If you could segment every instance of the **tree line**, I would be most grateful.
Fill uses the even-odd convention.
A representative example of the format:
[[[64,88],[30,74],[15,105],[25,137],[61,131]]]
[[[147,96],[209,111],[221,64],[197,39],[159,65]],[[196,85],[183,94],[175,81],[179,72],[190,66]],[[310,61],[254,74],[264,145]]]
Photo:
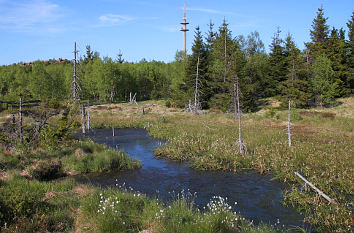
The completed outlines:
[[[185,74],[174,99],[181,105],[195,98],[197,85],[199,91],[198,95],[201,108],[218,108],[224,111],[231,109],[235,82],[239,85],[241,102],[244,111],[253,111],[257,109],[262,98],[276,96],[286,105],[290,99],[293,106],[300,107],[332,105],[336,98],[346,96],[353,92],[354,84],[353,36],[354,22],[354,12],[347,24],[348,30],[348,38],[344,29],[330,28],[322,8],[319,7],[310,32],[311,41],[305,44],[305,49],[301,51],[294,42],[294,37],[290,33],[283,39],[279,28],[274,35],[270,47],[270,52],[267,54],[258,33],[254,32],[247,36],[233,36],[225,20],[218,30],[214,30],[212,22],[209,26],[209,30],[204,38],[198,26],[195,31],[195,36],[192,48],[192,54],[187,57]],[[198,84],[195,82],[198,75]]]
[[[136,93],[137,100],[160,99],[170,99],[174,105],[183,107],[190,101],[196,101],[196,86],[198,86],[198,103],[201,108],[214,108],[226,111],[233,107],[232,99],[235,82],[239,87],[241,104],[244,111],[256,111],[263,98],[277,96],[284,104],[291,100],[295,107],[324,106],[334,103],[335,98],[345,96],[353,93],[354,85],[354,57],[353,53],[354,43],[354,11],[347,23],[347,32],[342,28],[338,29],[329,27],[323,9],[319,8],[313,21],[310,33],[311,41],[305,44],[305,49],[300,50],[295,43],[293,36],[289,34],[282,38],[280,28],[276,31],[269,46],[270,50],[267,54],[264,45],[257,32],[253,32],[246,36],[234,36],[228,26],[226,19],[216,31],[213,23],[209,22],[209,30],[204,37],[198,26],[196,29],[191,54],[187,55],[182,52],[177,52],[175,61],[168,63],[143,60],[136,63],[125,62],[120,54],[116,60],[108,57],[100,57],[99,53],[91,50],[91,46],[86,46],[86,54],[80,59],[77,69],[81,91],[80,95],[81,99],[88,99],[95,102],[119,102],[129,100],[129,93]],[[52,59],[48,62],[37,61],[30,65],[21,63],[0,67],[0,90],[1,100],[18,100],[19,94],[26,99],[47,99],[68,100],[70,93],[70,85],[73,75],[73,62],[67,61],[56,63]]]

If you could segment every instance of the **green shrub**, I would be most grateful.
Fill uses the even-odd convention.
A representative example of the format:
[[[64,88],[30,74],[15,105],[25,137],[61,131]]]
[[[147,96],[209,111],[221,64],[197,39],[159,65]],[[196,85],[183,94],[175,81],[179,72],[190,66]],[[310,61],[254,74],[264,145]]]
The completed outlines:
[[[171,103],[168,99],[165,104],[166,107],[170,108],[171,107]]]
[[[10,223],[15,220],[19,218],[28,217],[32,216],[39,208],[42,208],[46,205],[41,201],[46,191],[44,187],[40,183],[36,182],[31,182],[23,178],[15,177],[0,189],[0,207],[1,211],[0,220],[1,227],[5,222]]]

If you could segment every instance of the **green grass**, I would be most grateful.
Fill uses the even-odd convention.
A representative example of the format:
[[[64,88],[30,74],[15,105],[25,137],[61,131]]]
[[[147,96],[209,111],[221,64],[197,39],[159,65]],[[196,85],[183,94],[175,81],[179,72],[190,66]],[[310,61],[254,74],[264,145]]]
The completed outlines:
[[[354,137],[353,98],[348,98],[343,105],[330,109],[295,110],[292,116],[293,134],[292,148],[288,147],[286,131],[287,112],[279,109],[244,115],[242,119],[243,139],[248,150],[244,155],[238,152],[237,137],[237,124],[231,115],[211,112],[196,116],[184,113],[177,109],[163,107],[164,103],[143,102],[138,105],[122,104],[92,111],[92,126],[98,128],[113,127],[146,127],[152,136],[170,141],[155,151],[157,156],[165,156],[175,160],[188,161],[192,167],[202,170],[227,170],[236,172],[245,169],[253,169],[261,173],[270,172],[280,180],[289,184],[291,188],[285,195],[284,204],[296,207],[300,213],[304,213],[308,222],[314,226],[318,232],[334,231],[339,232],[350,232],[352,228],[352,211],[354,180]],[[189,202],[183,198],[167,204],[132,193],[115,190],[97,190],[81,195],[76,192],[77,185],[73,180],[62,181],[42,182],[18,177],[19,170],[28,169],[44,161],[61,160],[63,172],[75,171],[80,172],[103,172],[111,170],[133,169],[139,167],[139,163],[131,160],[124,154],[90,141],[79,142],[69,140],[52,149],[40,148],[24,153],[10,152],[0,148],[0,171],[9,174],[10,178],[0,179],[0,215],[1,227],[6,221],[8,228],[5,232],[42,232],[46,231],[67,232],[138,232],[145,229],[149,229],[155,232],[272,232],[284,230],[264,225],[254,226],[226,208],[215,211],[200,212]],[[334,205],[329,204],[313,191],[299,192],[299,187],[304,183],[294,175],[294,170],[299,172],[338,203]],[[113,208],[106,206],[105,215],[97,211],[103,208],[102,203],[110,203],[118,198],[120,203]],[[146,107],[145,115],[140,114],[142,105]]]
[[[93,125],[102,127],[106,126],[125,127],[138,127],[147,126],[149,121],[151,127],[147,127],[152,137],[168,140],[169,143],[155,150],[156,156],[165,156],[173,160],[189,161],[192,167],[203,170],[227,170],[236,172],[245,169],[253,169],[261,173],[270,172],[283,182],[287,182],[294,187],[285,196],[285,204],[295,206],[301,212],[306,213],[306,220],[317,227],[318,231],[335,231],[344,232],[351,229],[352,219],[352,211],[351,207],[353,200],[352,196],[354,185],[354,118],[351,104],[354,98],[352,97],[345,101],[349,104],[330,109],[294,110],[292,116],[292,148],[288,146],[286,129],[287,125],[287,111],[276,109],[274,114],[258,113],[244,115],[242,119],[242,131],[247,150],[245,154],[239,154],[237,142],[238,138],[237,129],[238,125],[231,115],[211,112],[196,116],[186,113],[173,112],[169,109],[163,110],[159,106],[159,111],[152,109],[151,113],[142,116],[138,111],[129,110],[129,106],[122,110],[125,114],[111,114],[107,120],[98,112],[93,120]],[[310,191],[303,193],[298,192],[298,188],[304,183],[294,175],[295,170],[299,172],[320,189],[332,198],[336,200],[337,204],[329,205],[326,200],[318,197],[316,192]]]
[[[0,224],[2,227],[2,232],[44,232],[46,231],[67,232],[73,229],[75,216],[71,210],[77,208],[79,204],[77,195],[73,195],[72,189],[76,185],[74,181],[69,179],[63,181],[49,182],[41,182],[34,180],[31,181],[15,175],[3,183],[0,189]],[[5,225],[7,226],[5,230]]]
[[[81,207],[82,216],[80,216],[81,222],[80,228],[85,228],[87,232],[138,232],[142,230],[149,230],[153,232],[180,233],[201,232],[199,233],[232,232],[277,232],[275,227],[262,225],[255,226],[251,223],[229,209],[229,205],[221,198],[216,198],[210,202],[206,211],[202,212],[195,208],[194,204],[190,202],[183,196],[168,204],[164,204],[155,199],[148,199],[144,195],[113,189],[96,191],[85,199]]]
[[[64,166],[65,171],[77,171],[86,173],[91,172],[106,172],[116,170],[116,171],[131,170],[136,169],[141,167],[141,163],[135,160],[131,160],[124,152],[120,151],[115,151],[103,145],[100,145],[91,141],[85,141],[87,142],[82,142],[78,145],[74,152],[67,156],[63,156],[62,159]]]
[[[137,169],[141,167],[140,162],[129,158],[123,151],[116,151],[104,145],[99,144],[89,140],[83,141],[69,140],[64,142],[53,150],[48,150],[45,148],[39,148],[24,155],[21,155],[15,152],[10,152],[3,150],[0,151],[0,169],[5,170],[14,169],[21,170],[25,170],[36,179],[43,180],[49,180],[70,174],[98,172],[120,171]]]

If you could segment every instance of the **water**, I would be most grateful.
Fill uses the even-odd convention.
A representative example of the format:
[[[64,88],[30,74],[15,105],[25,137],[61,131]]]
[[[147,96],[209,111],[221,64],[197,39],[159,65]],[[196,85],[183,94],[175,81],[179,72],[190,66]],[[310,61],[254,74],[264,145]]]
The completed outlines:
[[[127,129],[120,129],[115,131],[115,137],[112,137],[112,130],[108,129],[99,129],[90,131],[87,135],[95,141],[99,143],[123,150],[132,158],[140,160],[142,165],[141,169],[132,171],[108,173],[109,174],[93,174],[86,176],[77,177],[77,182],[88,183],[105,187],[120,185],[124,183],[134,189],[151,197],[157,197],[166,201],[173,199],[173,193],[177,193],[183,190],[188,190],[192,193],[196,192],[195,203],[200,207],[205,206],[213,196],[228,197],[228,203],[233,206],[233,211],[237,211],[250,220],[252,220],[256,223],[263,222],[273,224],[279,222],[287,228],[295,226],[299,226],[304,227],[303,216],[299,215],[294,209],[282,207],[281,203],[283,196],[284,184],[277,181],[273,180],[271,175],[261,175],[255,172],[243,172],[239,173],[223,172],[197,171],[190,168],[184,163],[175,162],[165,158],[157,159],[153,153],[154,148],[163,143],[149,136],[146,130],[129,128]],[[237,205],[233,204],[237,201]]]

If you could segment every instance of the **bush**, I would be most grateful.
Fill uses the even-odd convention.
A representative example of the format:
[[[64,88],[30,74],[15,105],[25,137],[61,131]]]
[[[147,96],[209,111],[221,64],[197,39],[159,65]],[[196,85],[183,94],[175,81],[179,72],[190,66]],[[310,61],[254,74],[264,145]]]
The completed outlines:
[[[171,103],[168,99],[165,104],[166,107],[170,108],[171,107]]]
[[[38,209],[44,206],[44,204],[41,200],[45,193],[43,186],[36,182],[31,182],[22,178],[14,177],[9,183],[0,189],[0,208],[1,212],[0,219],[0,225],[2,226],[5,222],[10,223],[17,219],[25,217],[31,217],[36,211]]]

